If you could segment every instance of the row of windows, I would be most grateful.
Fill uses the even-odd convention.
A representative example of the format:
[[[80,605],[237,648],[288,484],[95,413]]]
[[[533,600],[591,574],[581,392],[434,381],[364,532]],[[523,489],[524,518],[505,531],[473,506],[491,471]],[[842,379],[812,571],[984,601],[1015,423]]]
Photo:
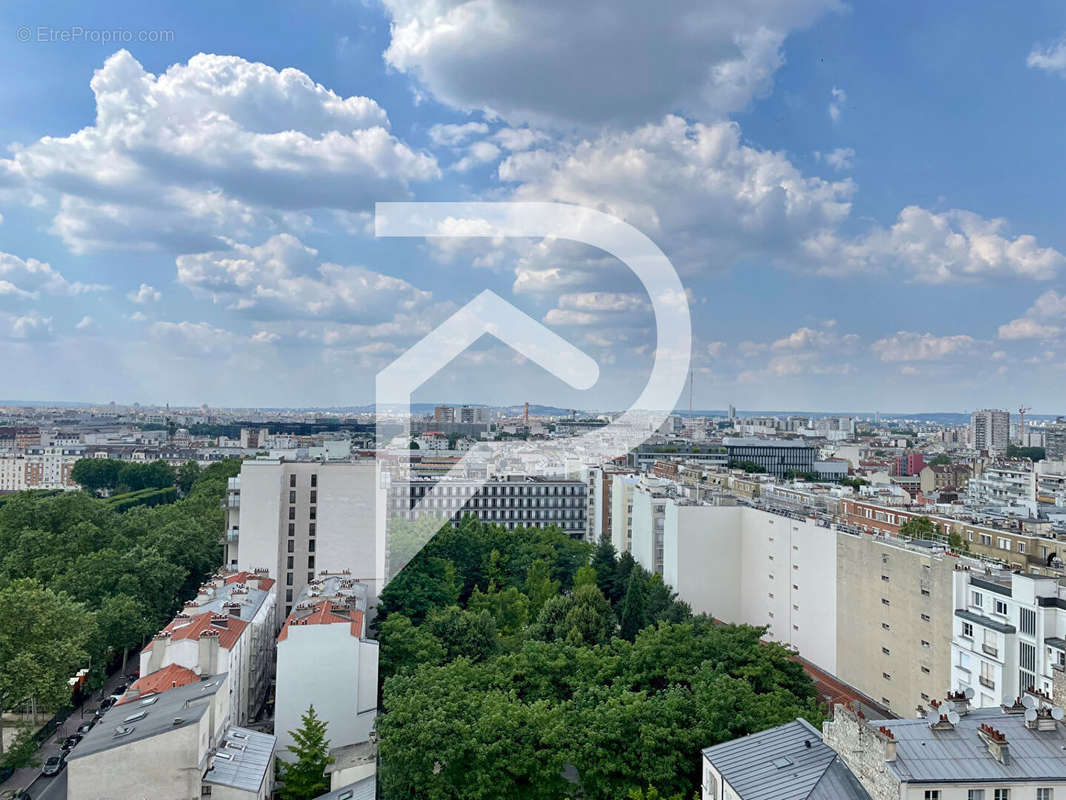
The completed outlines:
[[[1011,800],[1011,790],[1007,788],[981,789],[967,789],[967,800]],[[1040,787],[1036,789],[1036,800],[1054,800],[1054,788]],[[924,800],[945,800],[941,790],[935,789],[924,790]]]
[[[290,488],[296,487],[297,477],[295,473],[291,473],[289,477],[289,484]],[[313,488],[317,487],[317,474],[313,472],[310,476],[310,486]]]
[[[500,486],[451,485],[447,484],[409,486],[405,483],[392,486],[392,494],[397,495],[423,496],[428,492],[436,491],[440,495],[469,497],[476,494],[487,497],[511,497],[522,496],[526,497],[561,496],[583,496],[586,488],[584,484]]]

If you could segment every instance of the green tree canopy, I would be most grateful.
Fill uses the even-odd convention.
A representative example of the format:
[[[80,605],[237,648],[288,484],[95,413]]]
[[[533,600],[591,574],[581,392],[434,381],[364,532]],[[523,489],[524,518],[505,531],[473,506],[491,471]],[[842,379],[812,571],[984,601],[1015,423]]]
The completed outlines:
[[[295,742],[287,748],[295,758],[290,764],[279,760],[279,776],[283,784],[280,790],[281,800],[310,800],[329,791],[331,783],[325,774],[326,767],[334,760],[329,756],[329,742],[326,737],[327,723],[317,717],[314,707],[310,706],[302,716],[300,728],[290,732]]]

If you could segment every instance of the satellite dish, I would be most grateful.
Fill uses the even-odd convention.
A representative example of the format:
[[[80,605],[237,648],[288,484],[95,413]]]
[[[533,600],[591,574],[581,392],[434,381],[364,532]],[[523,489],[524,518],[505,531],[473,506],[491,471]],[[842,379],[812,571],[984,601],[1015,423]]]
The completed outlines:
[[[1032,722],[1036,720],[1038,715],[1036,710],[1032,708],[1028,708],[1025,712],[1024,717],[1027,722]]]
[[[1051,715],[1053,719],[1058,720],[1062,720],[1064,716],[1064,710],[1060,707],[1056,706],[1051,709]]]
[[[926,715],[926,720],[929,725],[933,725],[939,722],[940,716],[938,712],[934,709],[930,709]]]
[[[1022,699],[1022,705],[1027,709],[1035,709],[1037,706],[1037,701],[1030,695],[1025,695]]]
[[[964,692],[965,696],[968,700],[974,698],[975,692],[972,687],[967,687]]]
[[[958,724],[961,718],[959,714],[953,710],[948,713],[947,717],[949,722],[953,725]]]

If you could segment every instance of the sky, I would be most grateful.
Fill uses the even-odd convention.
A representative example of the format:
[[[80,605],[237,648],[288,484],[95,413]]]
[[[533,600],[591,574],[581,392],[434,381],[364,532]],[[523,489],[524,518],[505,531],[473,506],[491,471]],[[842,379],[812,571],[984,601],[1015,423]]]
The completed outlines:
[[[1066,232],[1062,194],[1066,169],[1066,5],[1036,2],[1023,14],[994,3],[846,4],[832,0],[679,0],[669,8],[630,0],[522,3],[505,0],[327,0],[299,4],[127,3],[7,5],[0,16],[0,398],[253,407],[362,405],[373,401],[375,375],[487,288],[595,359],[600,377],[590,389],[574,388],[489,336],[450,363],[414,393],[415,402],[536,403],[587,409],[625,409],[641,394],[660,344],[647,295],[631,269],[604,252],[561,239],[383,239],[374,237],[374,203],[385,201],[548,201],[583,205],[618,217],[647,235],[669,258],[685,287],[692,320],[692,403],[697,408],[960,412],[987,406],[1061,413],[1066,363]]]

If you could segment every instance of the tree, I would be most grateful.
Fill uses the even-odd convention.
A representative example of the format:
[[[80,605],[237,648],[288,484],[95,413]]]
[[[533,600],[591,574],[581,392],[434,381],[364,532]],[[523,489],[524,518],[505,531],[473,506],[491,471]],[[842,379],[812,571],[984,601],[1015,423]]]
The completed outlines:
[[[201,473],[201,467],[195,460],[190,460],[182,464],[178,469],[176,479],[176,483],[183,495],[188,494],[192,487]]]
[[[23,578],[12,581],[0,590],[0,712],[28,705],[34,711],[55,711],[70,700],[71,689],[68,680],[89,661],[87,645],[96,628],[93,616],[67,594],[46,589],[33,579]]]
[[[590,565],[586,565],[578,569],[574,579],[574,588],[575,590],[585,585],[594,585],[598,587],[598,577],[595,568]]]
[[[455,605],[459,599],[459,587],[454,564],[442,558],[427,556],[424,549],[414,560],[391,581],[381,593],[378,611],[378,625],[391,613],[402,613],[417,624],[423,621],[430,610]]]
[[[616,629],[615,615],[608,601],[594,584],[584,584],[570,595],[554,597],[544,605],[535,625],[530,630],[531,637],[545,641],[564,641],[574,645],[608,644]]]
[[[617,569],[617,554],[615,548],[607,536],[602,537],[593,554],[590,564],[596,572],[597,578],[597,584],[604,595],[610,597],[614,587],[615,574]]]
[[[329,779],[325,775],[325,768],[334,761],[329,755],[329,742],[326,738],[327,723],[318,718],[312,705],[301,717],[302,724],[299,729],[290,732],[295,743],[287,748],[295,757],[293,764],[278,762],[280,777],[283,784],[280,791],[282,800],[310,800],[329,791],[330,785]]]
[[[505,589],[485,592],[475,589],[467,604],[470,611],[475,612],[486,611],[491,615],[500,634],[504,636],[511,636],[517,633],[528,624],[530,601],[512,585]]]
[[[497,624],[488,610],[470,611],[451,606],[443,609],[436,609],[430,612],[426,619],[424,626],[435,638],[443,648],[445,660],[450,661],[460,657],[466,657],[474,661],[480,661],[496,653],[499,647]]]
[[[123,463],[119,460],[86,458],[77,460],[71,470],[71,479],[87,491],[96,493],[104,489],[113,490],[117,483],[119,473],[123,467]]]
[[[153,620],[146,614],[142,605],[139,601],[126,594],[118,594],[104,599],[96,613],[97,631],[97,652],[102,656],[110,652],[122,652],[121,672],[125,674],[127,659],[130,650],[139,646],[156,628]]]
[[[631,573],[621,611],[620,618],[621,636],[630,641],[634,640],[638,632],[647,625],[646,599],[642,577],[635,569]]]
[[[941,535],[942,531],[940,525],[936,524],[926,516],[918,516],[910,519],[899,528],[899,534],[919,539],[927,539]]]
[[[927,463],[932,466],[939,466],[952,464],[951,459],[946,453],[941,453]]]
[[[391,676],[423,664],[439,665],[445,661],[447,651],[426,625],[415,627],[408,618],[400,614],[393,614],[381,625],[379,637],[380,645],[380,667],[383,683]]]
[[[419,450],[420,446],[417,441],[413,440],[411,440],[409,444],[409,449],[412,450]]]
[[[538,616],[545,603],[559,594],[560,582],[552,579],[550,569],[547,563],[541,559],[537,559],[531,564],[526,573],[525,588],[526,595],[529,600],[529,616],[534,619]]]

